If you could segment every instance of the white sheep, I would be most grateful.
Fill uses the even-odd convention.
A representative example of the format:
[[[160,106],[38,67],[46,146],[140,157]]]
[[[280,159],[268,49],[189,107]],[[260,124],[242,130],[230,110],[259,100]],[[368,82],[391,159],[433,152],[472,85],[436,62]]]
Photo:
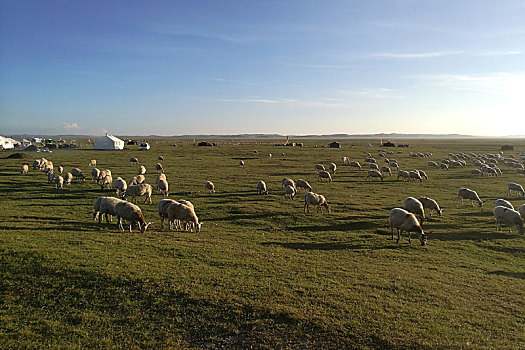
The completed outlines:
[[[121,231],[125,231],[122,224],[122,219],[126,220],[130,222],[130,232],[132,232],[132,227],[135,222],[137,222],[139,229],[143,234],[151,223],[146,223],[143,215],[140,208],[138,206],[128,202],[120,202],[115,205],[115,209],[117,218],[117,225]]]
[[[422,203],[417,199],[413,197],[408,197],[404,199],[403,204],[403,208],[408,211],[416,215],[422,224],[424,222],[425,218],[424,207]]]
[[[176,203],[176,201],[171,199],[161,199],[158,204],[158,212],[161,222],[161,229],[165,228],[164,227],[163,225],[164,219],[168,218],[168,214],[167,210],[170,205],[174,203]]]
[[[181,204],[183,204],[195,211],[195,209],[193,203],[188,200],[182,199],[178,199],[177,202]],[[196,226],[195,222],[188,222],[184,228],[185,230],[189,230],[196,229],[195,224]],[[199,229],[200,231],[200,226],[202,223],[203,222],[199,223]],[[180,222],[181,221],[177,220],[179,223],[180,225]]]
[[[162,173],[164,172],[162,164],[158,163],[155,166],[156,171]]]
[[[146,168],[143,166],[139,166],[138,171],[138,175],[144,175],[146,172]]]
[[[390,160],[389,162],[389,166],[392,168],[396,168],[394,169],[399,170],[399,166],[398,162],[394,160]]]
[[[105,216],[107,223],[109,223],[108,215],[111,216],[116,216],[116,211],[115,207],[117,203],[124,202],[123,200],[117,198],[111,197],[99,197],[94,201],[93,205],[94,209],[93,218],[95,220],[98,218],[99,223],[101,223],[102,215],[106,215]]]
[[[272,158],[272,154],[270,152],[268,155],[268,158]]]
[[[44,171],[47,175],[49,172],[53,172],[54,168],[53,164],[50,160],[49,163],[48,161],[44,168]]]
[[[21,175],[23,175],[27,174],[29,170],[29,166],[27,164],[23,164],[21,168]]]
[[[331,182],[332,180],[332,178],[329,172],[325,171],[320,171],[318,174],[318,176],[319,180],[326,179],[327,182]]]
[[[245,164],[243,160],[242,159],[239,163],[240,167],[243,168],[245,167]]]
[[[410,180],[410,176],[408,171],[400,170],[398,170],[397,173],[397,179],[398,181],[401,176],[403,179],[403,181],[407,181]]]
[[[90,167],[96,167],[97,163],[98,162],[94,159],[92,159],[88,165]]]
[[[519,212],[523,220],[525,221],[525,204],[521,205],[518,209],[518,213]]]
[[[130,160],[130,164],[137,164],[137,165],[139,164],[139,160],[135,157],[131,157]]]
[[[301,188],[305,189],[306,192],[308,192],[312,190],[312,188],[311,186],[306,180],[302,179],[298,179],[296,182],[296,187],[298,191]]]
[[[479,207],[482,207],[484,201],[481,200],[476,192],[472,190],[467,188],[462,187],[458,189],[458,200],[460,199],[461,200],[461,204],[463,203],[463,199],[468,199],[470,202],[471,206],[474,206],[473,201],[477,202]]]
[[[390,178],[392,175],[391,169],[387,166],[382,166],[380,170],[382,172],[380,173],[385,173],[389,174]]]
[[[107,174],[101,181],[100,186],[101,184],[101,188],[103,191],[106,186],[109,190],[112,186],[113,180],[111,174]]]
[[[91,172],[92,176],[92,182],[99,182],[99,179],[101,171],[97,168],[93,168]]]
[[[417,170],[422,178],[426,179],[427,181],[428,179],[428,177],[425,171],[423,170]]]
[[[428,209],[429,214],[430,218],[432,215],[432,211],[434,210],[440,215],[438,216],[442,216],[442,208],[440,208],[439,204],[433,199],[424,196],[418,198],[419,202],[421,202],[423,206],[423,208]]]
[[[378,164],[374,163],[369,163],[369,169],[372,170],[380,171],[380,166],[379,168]]]
[[[291,200],[293,200],[296,194],[296,188],[290,185],[288,185],[285,187],[285,191],[286,195],[289,195]]]
[[[54,178],[54,181],[56,189],[63,189],[63,186],[64,180],[62,176],[59,175]]]
[[[63,166],[58,166],[58,172],[61,176],[62,175],[64,168]]]
[[[164,160],[164,157],[160,155],[158,157],[158,161],[161,162],[165,161]]]
[[[64,177],[64,181],[66,185],[70,185],[73,179],[73,175],[69,172],[67,172]]]
[[[444,163],[441,163],[440,165],[440,169],[444,170],[448,170],[449,168],[448,164]]]
[[[264,181],[260,180],[257,184],[256,186],[258,194],[263,194],[267,195],[269,193],[267,189],[266,185]]]
[[[97,179],[97,183],[100,184],[107,175],[112,176],[112,174],[110,170],[109,169],[105,169],[105,170],[100,171]]]
[[[400,239],[400,235],[405,231],[409,233],[409,243],[411,243],[411,232],[415,232],[420,234],[420,238],[421,245],[425,245],[427,241],[427,237],[422,228],[415,215],[401,208],[393,208],[389,214],[389,220],[391,232],[391,238],[393,241],[393,229],[396,228],[397,230],[397,239],[396,243],[399,243]]]
[[[524,234],[523,225],[523,220],[519,212],[509,208],[501,206],[497,206],[494,210],[494,215],[496,223],[496,229],[501,231],[501,223],[503,223],[512,227],[512,226],[516,225],[520,234]],[[511,228],[508,229],[511,231]]]
[[[328,165],[329,169],[332,173],[333,174],[335,174],[337,168],[336,164],[332,162],[333,163],[331,163]]]
[[[324,196],[312,192],[308,192],[305,194],[305,198],[304,211],[305,212],[309,213],[309,207],[310,205],[314,205],[317,207],[317,211],[322,213],[322,207],[325,207],[328,213],[330,213],[331,209],[330,205],[327,202]]]
[[[507,193],[510,197],[512,191],[514,191],[518,193],[518,195],[525,195],[525,191],[521,185],[520,184],[511,182],[507,184]]]
[[[470,169],[470,174],[473,175],[482,175],[482,171],[479,169],[472,169],[471,171]]]
[[[151,197],[153,190],[152,186],[148,184],[136,184],[138,185],[133,185],[128,187],[124,194],[124,198],[126,201],[128,197],[131,197],[131,202],[136,202],[136,197],[146,196],[146,198],[144,202],[145,203],[149,200],[150,204],[152,204],[152,200]]]
[[[495,202],[495,203],[494,207],[501,206],[509,208],[514,210],[514,206],[508,201],[504,199],[497,199]]]
[[[169,186],[167,180],[163,179],[162,179],[157,182],[157,187],[160,192],[165,196],[167,197],[169,194]]]
[[[409,171],[409,179],[414,181],[419,180],[421,182],[422,182],[422,178],[418,170],[411,170],[413,171]]]
[[[139,175],[132,177],[128,182],[128,187],[134,185],[141,184],[145,182],[145,176],[143,175]]]
[[[51,169],[51,171],[47,173],[48,180],[48,184],[49,182],[50,184],[54,182],[55,175],[53,171]]]
[[[344,156],[343,155],[342,160],[343,165],[347,163],[349,164],[350,161],[348,157]]]
[[[439,164],[438,166],[437,162],[433,161],[429,161],[427,164],[427,169],[435,169],[439,168]]]
[[[85,179],[85,177],[81,170],[78,168],[73,168],[71,171],[71,173],[74,178],[81,179],[83,182]]]
[[[282,183],[283,188],[286,188],[286,186],[291,186],[295,188],[296,186],[295,182],[292,179],[288,178],[283,178]]]
[[[192,208],[184,204],[177,202],[168,205],[167,211],[169,222],[169,228],[172,230],[173,224],[176,220],[180,221],[182,227],[190,227],[195,228],[195,232],[200,232],[201,224],[198,220],[197,216]]]
[[[214,184],[210,181],[206,181],[205,186],[204,184],[205,189],[210,191],[210,194],[212,194],[216,193]]]
[[[382,182],[384,180],[383,175],[377,170],[369,170],[366,177],[365,181],[372,178],[380,178]]]
[[[314,166],[314,170],[319,171],[325,171],[325,168],[323,164],[315,164]]]
[[[125,192],[126,192],[128,186],[127,185],[126,181],[120,177],[118,177],[114,180],[113,185],[114,189],[115,187],[116,193],[119,197],[123,197]]]
[[[41,169],[40,168],[40,164],[41,160],[39,159],[35,160],[34,159],[32,166],[33,166],[33,170]]]
[[[362,168],[359,162],[355,161],[351,161],[349,164],[350,167],[354,168],[358,168],[360,171]]]

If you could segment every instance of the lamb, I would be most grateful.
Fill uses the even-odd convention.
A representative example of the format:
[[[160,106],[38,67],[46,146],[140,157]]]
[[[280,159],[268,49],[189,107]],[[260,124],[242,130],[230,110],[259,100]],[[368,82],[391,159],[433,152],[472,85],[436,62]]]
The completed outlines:
[[[97,163],[98,162],[94,159],[92,159],[88,165],[90,167],[96,167]]]
[[[286,186],[291,186],[295,188],[296,186],[295,182],[291,179],[289,178],[285,178],[282,180],[282,184],[283,188],[286,188]]]
[[[167,197],[169,194],[169,187],[168,182],[164,179],[162,179],[157,182],[157,187],[163,195]]]
[[[138,171],[138,175],[144,175],[146,172],[146,168],[143,166],[139,166]]]
[[[245,167],[245,164],[243,160],[242,159],[239,163],[240,167],[243,168]]]
[[[348,157],[344,156],[343,155],[342,160],[343,165],[347,163],[349,164],[350,161]]]
[[[409,172],[407,171],[402,170],[398,170],[397,175],[397,179],[398,181],[400,177],[404,178],[403,181],[408,181],[410,178]]]
[[[409,172],[409,179],[414,181],[419,180],[421,182],[422,182],[422,178],[418,170],[414,170]]]
[[[267,189],[266,185],[264,181],[260,180],[257,184],[257,186],[256,186],[258,194],[269,194],[268,190]]]
[[[381,178],[381,181],[385,180],[384,179],[382,174],[377,170],[369,170],[367,175],[366,180],[370,179],[374,177],[379,178]]]
[[[172,229],[172,224],[176,220],[180,220],[182,227],[187,227],[189,226],[195,228],[195,232],[200,232],[201,224],[198,220],[197,216],[192,208],[186,205],[181,203],[176,202],[169,205],[167,209],[167,212],[170,225],[169,229]]]
[[[105,187],[110,188],[111,188],[113,180],[111,174],[107,174],[101,181],[100,186],[101,184],[101,188],[103,191]]]
[[[128,187],[130,186],[144,183],[145,180],[145,176],[143,175],[138,175],[131,178],[128,183]]]
[[[91,172],[92,176],[92,182],[99,182],[99,179],[101,171],[97,168],[93,168]]]
[[[121,177],[117,177],[114,181],[113,183],[113,187],[116,189],[116,193],[119,197],[123,197],[125,192],[126,192],[127,188],[128,187],[126,182]]]
[[[349,166],[353,168],[358,168],[360,171],[362,168],[359,162],[355,161],[351,161],[353,162],[349,162]]]
[[[158,212],[161,222],[161,229],[163,229],[164,228],[163,223],[165,218],[168,218],[168,214],[167,210],[170,205],[174,203],[178,203],[174,200],[170,199],[161,199],[158,204]]]
[[[73,168],[71,171],[72,176],[75,178],[80,178],[83,182],[85,179],[85,177],[81,170],[78,168]]]
[[[216,193],[214,184],[210,181],[206,181],[205,186],[204,184],[205,189],[210,191],[210,194],[214,194]]]
[[[497,199],[495,202],[495,207],[500,206],[506,207],[510,209],[514,209],[513,205],[508,201],[504,199]]]
[[[419,202],[421,202],[424,208],[428,209],[429,214],[430,218],[432,215],[432,211],[435,210],[440,215],[438,216],[442,216],[442,208],[440,208],[439,204],[433,199],[426,197],[427,196],[423,196],[418,198]]]
[[[117,203],[126,202],[122,200],[117,198],[111,197],[100,197],[94,201],[93,205],[94,209],[93,218],[95,221],[98,217],[99,225],[102,219],[102,215],[105,215],[107,223],[109,223],[108,215],[111,216],[116,216],[116,211],[115,207]]]
[[[138,166],[139,162],[138,159],[135,157],[131,157],[130,160],[130,164],[137,164]]]
[[[521,194],[522,196],[525,195],[525,191],[521,185],[516,183],[515,183],[512,182],[507,184],[507,193],[510,197],[512,191],[514,191],[518,193],[518,195]]]
[[[330,213],[331,209],[330,205],[327,202],[324,196],[312,192],[307,192],[305,195],[304,213],[305,212],[309,213],[309,206],[312,205],[316,205],[317,207],[317,211],[322,213],[322,207],[325,207],[328,213]]]
[[[382,166],[380,170],[382,174],[383,173],[388,173],[391,178],[392,174],[391,169],[387,166]]]
[[[476,192],[472,190],[467,188],[462,187],[458,189],[458,199],[460,199],[462,204],[463,203],[463,199],[467,199],[470,200],[471,206],[474,206],[473,201],[474,201],[478,202],[478,206],[482,208],[483,203]]]
[[[291,186],[292,185],[287,185],[285,188],[285,193],[291,197],[289,198],[293,200],[297,191],[296,191],[295,187]]]
[[[519,212],[509,208],[501,206],[497,206],[494,210],[494,214],[496,223],[496,229],[501,231],[501,223],[511,226],[516,225],[520,234],[524,234],[523,224],[523,220]],[[509,228],[510,233],[512,228]]]
[[[69,172],[68,171],[65,175],[64,180],[66,185],[70,185],[72,181],[73,177],[73,175]]]
[[[144,202],[145,203],[149,200],[150,204],[152,204],[152,200],[151,197],[153,190],[152,186],[148,184],[136,184],[138,185],[133,185],[128,187],[124,194],[124,198],[126,201],[128,197],[131,197],[131,202],[136,202],[136,197],[146,196],[146,198]]]
[[[335,174],[337,168],[336,164],[332,162],[333,163],[330,163],[328,167],[329,167],[329,170],[333,173],[331,174]]]
[[[63,189],[63,186],[64,180],[62,176],[59,175],[54,178],[54,181],[56,189]]]
[[[165,173],[164,172],[162,164],[158,163],[155,166],[156,171],[161,173]]]
[[[132,226],[136,221],[141,233],[144,233],[148,227],[152,223],[146,223],[140,208],[138,206],[128,202],[120,202],[115,205],[115,209],[117,218],[117,225],[121,231],[125,231],[122,224],[122,219],[126,220],[130,222],[130,232],[132,232]]]
[[[424,207],[422,203],[417,199],[413,197],[407,197],[403,202],[403,208],[409,212],[410,212],[416,215],[419,219],[422,225],[425,219]]]
[[[314,169],[317,171],[325,171],[325,169],[324,165],[320,164],[315,164]]]
[[[328,180],[327,181],[327,182],[331,182],[332,180],[332,178],[329,172],[325,171],[320,171],[318,174],[319,180],[324,179]]]
[[[21,168],[21,175],[27,174],[29,170],[29,166],[27,164],[23,164]]]
[[[306,181],[302,179],[298,179],[296,182],[296,187],[298,191],[301,188],[305,189],[306,192],[308,192],[312,190],[312,188],[310,184]]]
[[[421,245],[425,245],[427,241],[427,237],[414,214],[410,213],[402,208],[393,208],[389,214],[389,220],[391,232],[391,239],[394,239],[393,233],[393,229],[396,228],[398,236],[396,243],[399,244],[400,236],[403,231],[407,231],[409,234],[409,243],[411,243],[411,232],[415,232],[420,234],[420,238]]]

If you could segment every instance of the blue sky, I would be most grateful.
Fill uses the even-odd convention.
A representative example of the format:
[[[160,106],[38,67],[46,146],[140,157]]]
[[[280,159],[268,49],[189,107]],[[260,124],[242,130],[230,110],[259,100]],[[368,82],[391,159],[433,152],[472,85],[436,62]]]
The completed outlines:
[[[457,133],[488,136],[525,134],[525,2],[520,0],[483,1],[413,0],[365,1],[95,1],[7,1],[0,2],[0,133],[85,134],[150,135],[261,133],[301,134],[401,132],[406,133]]]

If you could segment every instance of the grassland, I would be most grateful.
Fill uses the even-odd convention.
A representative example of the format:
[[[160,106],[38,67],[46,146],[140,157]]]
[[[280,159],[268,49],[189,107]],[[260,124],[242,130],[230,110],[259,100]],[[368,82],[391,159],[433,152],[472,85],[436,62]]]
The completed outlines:
[[[519,349],[525,347],[525,237],[516,232],[496,231],[492,214],[493,200],[504,197],[519,207],[525,199],[506,196],[506,184],[511,181],[525,184],[525,179],[503,165],[503,176],[495,178],[470,176],[469,169],[428,170],[429,181],[407,183],[386,177],[385,181],[365,181],[365,171],[354,171],[340,163],[343,155],[362,162],[367,152],[377,153],[377,147],[367,148],[361,140],[343,140],[342,149],[314,148],[327,140],[306,140],[304,148],[272,147],[273,141],[260,139],[217,140],[219,147],[194,147],[191,140],[152,139],[150,151],[134,149],[120,151],[58,150],[48,153],[32,153],[30,159],[1,159],[0,175],[0,349],[90,348],[297,349],[395,348],[404,349]],[[127,161],[134,155],[148,168],[147,182],[154,183],[154,167],[158,155],[164,155],[164,166],[170,186],[170,199],[190,198],[204,226],[199,234],[161,230],[155,207],[162,195],[154,194],[154,205],[140,204],[147,221],[154,221],[146,234],[119,232],[114,222],[100,225],[92,221],[92,203],[97,197],[114,193],[89,182],[76,182],[62,190],[56,190],[41,172],[31,170],[27,176],[19,176],[20,165],[42,156],[69,170],[76,166],[88,173],[88,159],[96,158],[100,168],[110,168],[114,175],[129,179],[138,170]],[[444,215],[425,223],[425,230],[433,232],[424,248],[415,240],[410,246],[405,235],[399,245],[390,240],[387,218],[390,208],[401,206],[404,197],[424,195],[434,198],[444,206]],[[450,152],[493,153],[510,140],[480,139],[458,140],[413,139],[403,154],[393,154],[403,169],[424,168],[429,159],[409,158],[408,152],[432,152],[438,161]],[[280,183],[284,176],[309,180],[316,192],[325,195],[334,210],[329,214],[304,214],[300,195],[295,201],[285,198]],[[456,203],[457,187],[472,187],[486,203],[483,210]],[[339,166],[332,184],[318,182],[312,165],[333,162]],[[270,195],[256,195],[255,184],[262,179],[268,184]],[[207,180],[214,181],[218,194],[207,194],[202,184]],[[508,153],[525,152],[525,140],[511,140],[517,150]],[[244,169],[237,166],[241,158],[247,164]]]

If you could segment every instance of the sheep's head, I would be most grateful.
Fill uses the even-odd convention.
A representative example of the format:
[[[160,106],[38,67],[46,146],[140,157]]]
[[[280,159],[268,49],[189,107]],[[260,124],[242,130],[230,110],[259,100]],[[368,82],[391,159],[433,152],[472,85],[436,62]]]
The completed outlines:
[[[149,223],[145,223],[141,225],[139,222],[139,226],[141,233],[144,233],[147,229],[150,224],[152,224],[152,222],[147,222]]]
[[[422,230],[420,237],[420,241],[422,246],[424,246],[426,244],[427,240],[427,236]]]

